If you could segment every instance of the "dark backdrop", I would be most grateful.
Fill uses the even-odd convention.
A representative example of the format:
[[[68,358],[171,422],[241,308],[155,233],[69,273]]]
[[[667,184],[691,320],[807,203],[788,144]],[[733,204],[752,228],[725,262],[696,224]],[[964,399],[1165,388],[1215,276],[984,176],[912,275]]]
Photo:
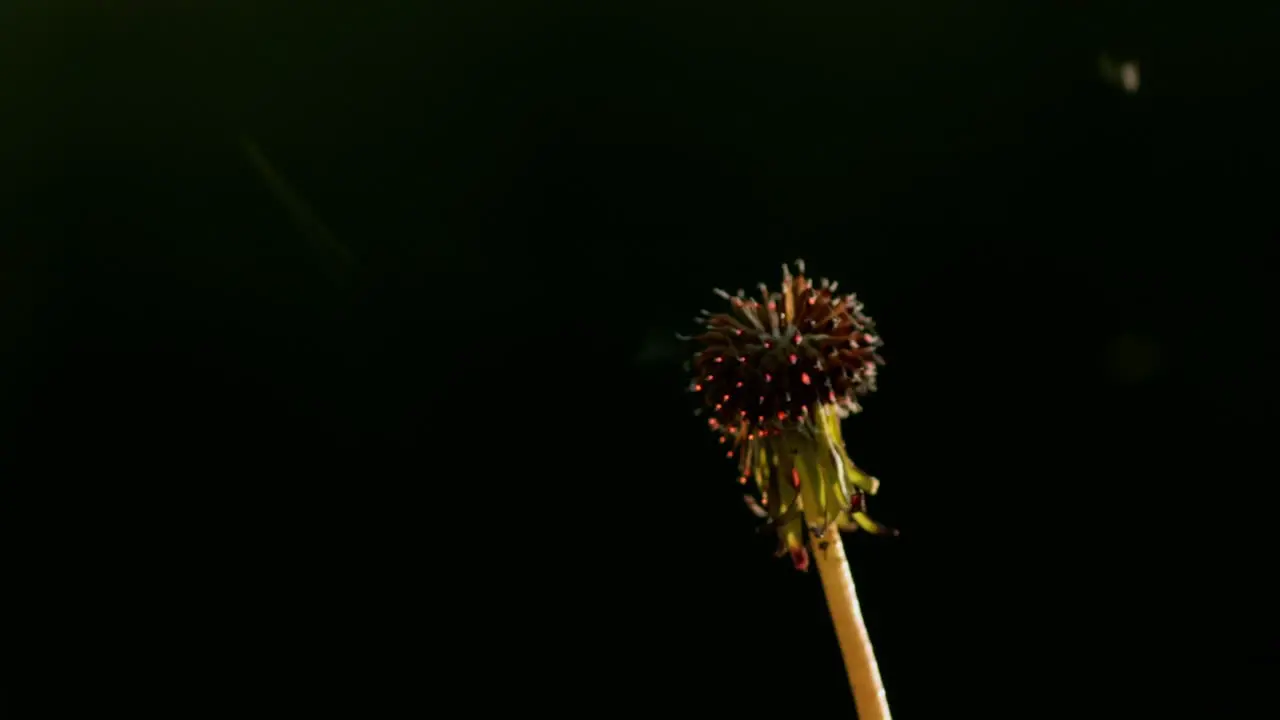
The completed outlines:
[[[717,300],[709,289],[777,282],[780,263],[797,257],[861,295],[887,342],[881,389],[845,428],[854,458],[884,481],[874,514],[904,532],[894,540],[852,536],[847,543],[892,705],[899,717],[1040,717],[1057,710],[1123,717],[1212,708],[1216,718],[1272,715],[1278,631],[1273,615],[1272,314],[1276,111],[1264,98],[1276,12],[1095,3],[920,3],[566,4],[305,3],[134,3],[103,10],[66,2],[3,10],[0,229],[0,439],[8,482],[45,502],[17,503],[14,592],[33,601],[14,626],[42,639],[17,657],[16,696],[67,666],[107,680],[101,708],[356,713],[518,711],[775,713],[853,711],[816,575],[795,574],[742,507],[732,472],[692,413],[674,337]],[[1098,53],[1142,61],[1142,90],[1129,97],[1098,76]],[[83,699],[66,680],[40,702]]]

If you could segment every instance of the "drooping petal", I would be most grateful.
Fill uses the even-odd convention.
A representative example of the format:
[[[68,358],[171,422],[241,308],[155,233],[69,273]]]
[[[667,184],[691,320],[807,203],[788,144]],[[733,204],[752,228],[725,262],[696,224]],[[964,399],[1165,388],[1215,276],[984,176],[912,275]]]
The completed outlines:
[[[854,511],[852,515],[853,520],[863,529],[874,534],[881,535],[897,535],[898,531],[883,525],[871,519],[865,512],[859,511]]]
[[[789,524],[794,528],[787,531],[784,538],[785,549],[789,554],[796,569],[803,571],[808,570],[809,556],[803,541],[803,527],[794,527],[800,525],[799,521]]]

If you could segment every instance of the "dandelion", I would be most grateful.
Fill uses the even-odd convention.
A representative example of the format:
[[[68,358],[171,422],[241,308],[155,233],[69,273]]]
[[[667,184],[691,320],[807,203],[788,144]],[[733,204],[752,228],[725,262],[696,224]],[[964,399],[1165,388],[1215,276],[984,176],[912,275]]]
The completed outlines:
[[[796,276],[784,264],[780,293],[760,283],[758,296],[715,290],[729,305],[727,312],[701,314],[702,332],[688,339],[699,345],[692,361],[690,391],[699,396],[709,429],[718,435],[727,456],[736,464],[739,482],[755,488],[746,498],[749,508],[776,528],[780,555],[789,555],[796,568],[807,571],[813,550],[843,653],[861,719],[889,718],[877,667],[861,616],[839,532],[859,529],[882,535],[898,534],[875,521],[867,514],[867,497],[875,494],[880,481],[854,465],[844,445],[840,421],[862,409],[858,399],[876,390],[877,368],[885,363],[877,351],[884,344],[855,294],[837,295],[837,283],[806,279],[804,261],[798,261]]]

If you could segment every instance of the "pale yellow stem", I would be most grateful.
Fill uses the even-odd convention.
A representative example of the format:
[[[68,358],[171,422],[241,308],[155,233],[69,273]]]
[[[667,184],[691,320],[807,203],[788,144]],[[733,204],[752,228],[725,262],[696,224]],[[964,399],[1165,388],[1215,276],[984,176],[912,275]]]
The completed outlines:
[[[890,712],[871,642],[862,616],[851,572],[838,529],[832,525],[823,538],[812,541],[815,560],[823,584],[829,610],[835,628],[854,698],[859,720],[890,720]]]

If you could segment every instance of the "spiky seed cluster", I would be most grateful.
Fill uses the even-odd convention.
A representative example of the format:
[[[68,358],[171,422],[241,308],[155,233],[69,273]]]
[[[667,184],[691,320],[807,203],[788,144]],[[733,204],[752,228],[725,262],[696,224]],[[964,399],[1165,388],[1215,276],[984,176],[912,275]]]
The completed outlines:
[[[803,275],[803,261],[796,262],[801,274],[792,276],[784,264],[782,293],[772,292],[761,282],[759,300],[747,297],[742,289],[734,297],[722,290],[715,291],[730,303],[730,312],[715,314],[704,311],[704,333],[694,338],[705,345],[692,361],[695,374],[692,389],[707,399],[712,418],[722,429],[743,422],[766,430],[800,423],[820,404],[832,404],[844,412],[861,410],[856,398],[875,390],[876,368],[884,362],[876,351],[883,343],[854,295],[835,296],[836,285],[823,278],[817,286]]]
[[[848,457],[841,435],[840,420],[861,409],[857,398],[875,390],[876,368],[884,362],[876,351],[883,343],[854,295],[836,296],[837,285],[824,278],[816,285],[804,276],[804,262],[797,260],[797,276],[784,264],[781,292],[772,292],[761,282],[759,299],[749,297],[740,289],[735,296],[717,288],[716,293],[729,302],[729,312],[701,312],[702,333],[690,339],[701,345],[690,365],[694,375],[689,389],[703,398],[708,425],[728,447],[727,456],[737,460],[743,484],[754,478],[759,491],[759,505],[748,495],[748,503],[778,526],[783,552],[790,552],[798,567],[807,567],[808,557],[801,540],[805,529],[821,535],[831,523],[878,532],[892,532],[865,516],[865,494],[874,494],[879,482],[859,470]]]

